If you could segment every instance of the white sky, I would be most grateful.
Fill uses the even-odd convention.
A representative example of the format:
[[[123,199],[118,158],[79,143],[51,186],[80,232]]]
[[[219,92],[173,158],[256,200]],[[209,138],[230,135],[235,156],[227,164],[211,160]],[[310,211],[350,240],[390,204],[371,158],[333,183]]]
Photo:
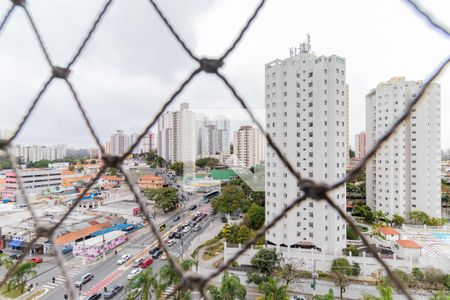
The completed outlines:
[[[425,79],[450,52],[450,41],[442,34],[431,29],[429,25],[400,0],[361,1],[357,0],[337,1],[327,0],[305,1],[269,0],[243,41],[229,58],[223,70],[254,109],[260,112],[264,107],[264,64],[274,59],[288,57],[290,47],[304,40],[306,33],[311,35],[312,50],[319,55],[337,54],[346,58],[347,82],[350,86],[350,141],[353,146],[353,135],[365,128],[365,94],[379,83],[395,76],[404,76],[410,80]],[[123,129],[128,132],[140,131],[156,112],[161,103],[196,66],[181,49],[145,0],[116,0],[72,71],[71,78],[87,111],[103,141],[116,129]],[[15,128],[36,92],[48,76],[48,68],[22,12],[17,9],[0,36],[0,128]],[[157,1],[185,41],[197,55],[212,57],[220,55],[233,39],[256,5],[257,1],[171,1]],[[34,0],[27,1],[52,58],[58,65],[62,65],[70,59],[103,2],[99,0]],[[43,97],[35,112],[19,136],[18,142],[47,144],[65,142],[71,145],[91,145],[92,141],[63,82],[55,82]],[[194,110],[212,110],[236,120],[238,105],[219,81],[210,75],[202,74],[181,95],[171,108],[175,110],[181,102],[189,102]],[[450,76],[448,71],[437,80],[441,84],[442,140],[443,148],[450,148]],[[440,22],[449,19],[450,1],[430,0],[425,3]],[[0,19],[9,6],[10,1],[0,0]]]

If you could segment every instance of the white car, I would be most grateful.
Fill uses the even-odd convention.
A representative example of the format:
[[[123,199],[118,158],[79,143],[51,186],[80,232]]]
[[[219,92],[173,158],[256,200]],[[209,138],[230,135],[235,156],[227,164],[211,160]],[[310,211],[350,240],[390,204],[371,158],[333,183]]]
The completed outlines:
[[[144,258],[138,258],[140,259],[136,259],[133,263],[133,267],[139,267],[144,260]]]
[[[167,244],[169,247],[174,245],[175,243],[175,241],[171,239],[167,241]]]
[[[124,256],[123,254],[117,262],[118,265],[121,265],[131,258],[132,257],[128,254],[124,254]]]
[[[189,233],[191,229],[191,227],[190,226],[187,226],[183,229],[183,233]]]
[[[142,272],[142,269],[140,268],[136,269],[134,269],[129,273],[127,278],[129,279],[127,280],[131,280],[132,279],[140,273]]]

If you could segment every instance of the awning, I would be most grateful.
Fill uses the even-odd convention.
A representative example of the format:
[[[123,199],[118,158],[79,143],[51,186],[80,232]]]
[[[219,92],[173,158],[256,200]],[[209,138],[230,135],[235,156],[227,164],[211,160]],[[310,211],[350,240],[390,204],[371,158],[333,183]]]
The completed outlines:
[[[16,247],[20,247],[22,245],[23,241],[18,240],[14,240],[10,242],[9,245],[9,246]]]

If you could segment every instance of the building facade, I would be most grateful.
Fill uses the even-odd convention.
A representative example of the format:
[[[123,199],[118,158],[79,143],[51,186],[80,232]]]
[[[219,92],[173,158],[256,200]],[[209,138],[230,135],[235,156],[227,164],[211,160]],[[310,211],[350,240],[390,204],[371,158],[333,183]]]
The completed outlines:
[[[62,182],[62,177],[60,169],[30,169],[20,170],[18,174],[22,180],[24,191],[29,194],[36,193],[46,190],[54,191],[57,187],[61,186]],[[6,195],[9,197],[16,197],[20,196],[20,192],[19,185],[16,172],[10,171],[6,173]]]
[[[409,211],[416,210],[422,211],[433,217],[441,217],[440,139],[440,85],[433,82],[423,96],[422,100],[412,110],[410,117],[403,123],[392,137],[380,147],[373,158],[366,165],[367,203],[374,210],[381,211],[391,217],[395,214],[405,217]],[[366,95],[366,145],[369,150],[385,132],[417,94],[422,85],[422,81],[408,81],[403,77],[395,77],[388,81],[380,83]]]
[[[131,144],[130,145],[131,140],[129,135],[125,134],[123,130],[117,130],[116,133],[112,134],[110,140],[110,153],[108,154],[115,155],[122,155],[127,151]]]
[[[160,156],[169,162],[173,161],[173,112],[168,111],[163,114],[158,120],[157,145],[157,151]]]
[[[209,155],[230,155],[230,121],[223,116],[218,116],[216,120],[211,120],[202,114],[201,116],[197,118],[198,146],[198,155],[201,157],[206,157]]]
[[[12,148],[13,155],[21,159],[25,163],[30,162],[34,162],[42,160],[49,160],[51,161],[65,158],[67,154],[67,150],[66,145],[62,144],[58,145],[44,146],[46,145],[25,145],[15,144]]]
[[[240,165],[246,168],[265,163],[266,149],[266,140],[263,134],[259,130],[248,125],[249,126],[241,126],[234,134],[234,153]]]
[[[331,183],[345,176],[346,150],[346,98],[345,59],[336,55],[326,56],[317,56],[310,51],[309,41],[292,50],[289,58],[281,60],[277,59],[265,64],[265,98],[267,131],[281,150],[283,154],[293,165],[303,178],[310,178],[319,182]],[[289,212],[280,222],[266,232],[266,241],[270,244],[285,247],[303,247],[319,249],[325,253],[339,254],[346,245],[346,223],[326,202],[306,199]],[[301,195],[297,180],[288,170],[272,148],[268,146],[266,162],[266,223],[271,221],[290,203]],[[344,185],[327,194],[345,211],[345,197],[346,189]]]
[[[355,158],[360,159],[362,159],[366,154],[366,134],[363,130],[361,133],[355,135]]]

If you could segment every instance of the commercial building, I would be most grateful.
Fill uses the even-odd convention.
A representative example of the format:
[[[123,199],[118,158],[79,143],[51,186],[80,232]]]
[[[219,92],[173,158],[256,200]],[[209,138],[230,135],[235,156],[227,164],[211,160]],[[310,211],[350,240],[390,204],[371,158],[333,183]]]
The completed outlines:
[[[399,128],[391,138],[380,147],[373,158],[366,165],[367,204],[374,210],[381,211],[391,217],[395,214],[406,216],[408,212],[415,210],[423,211],[432,217],[441,217],[440,136],[440,85],[433,82],[423,96],[422,100],[413,108],[410,116]],[[366,95],[366,148],[371,148],[405,109],[417,94],[422,85],[422,81],[408,81],[403,77],[395,77],[388,81],[380,83]]]
[[[357,159],[361,159],[365,157],[366,153],[366,134],[363,130],[361,133],[355,135],[355,158]]]
[[[345,73],[346,66],[345,59],[337,55],[325,56],[318,56],[311,52],[309,40],[296,48],[291,48],[290,58],[276,59],[265,65],[265,98],[267,131],[278,146],[283,154],[293,165],[303,178],[309,178],[319,182],[331,183],[344,177],[346,172],[346,113],[346,84]],[[302,247],[320,249],[323,253],[338,254],[346,247],[346,224],[336,211],[325,202],[306,199],[289,212],[272,228],[266,232],[266,241],[272,245],[295,248]],[[281,213],[286,206],[301,195],[297,180],[288,170],[272,148],[268,146],[266,162],[266,223],[270,221]],[[346,189],[343,185],[327,194],[345,211],[345,199]]]
[[[247,125],[248,126],[241,126],[234,134],[234,139],[233,143],[234,149],[234,153],[240,165],[247,168],[264,163],[266,154],[266,140],[264,135],[257,129],[251,126]]]
[[[34,169],[30,169],[20,170],[18,174],[22,180],[24,190],[29,194],[36,193],[46,190],[54,191],[57,187],[61,186],[62,182],[61,170],[55,169]],[[16,197],[20,195],[20,191],[16,172],[10,171],[6,173],[6,196],[11,197]]]
[[[138,180],[138,185],[141,190],[150,189],[162,188],[164,183],[164,181],[161,177],[153,175],[143,175],[145,176],[141,176]]]

